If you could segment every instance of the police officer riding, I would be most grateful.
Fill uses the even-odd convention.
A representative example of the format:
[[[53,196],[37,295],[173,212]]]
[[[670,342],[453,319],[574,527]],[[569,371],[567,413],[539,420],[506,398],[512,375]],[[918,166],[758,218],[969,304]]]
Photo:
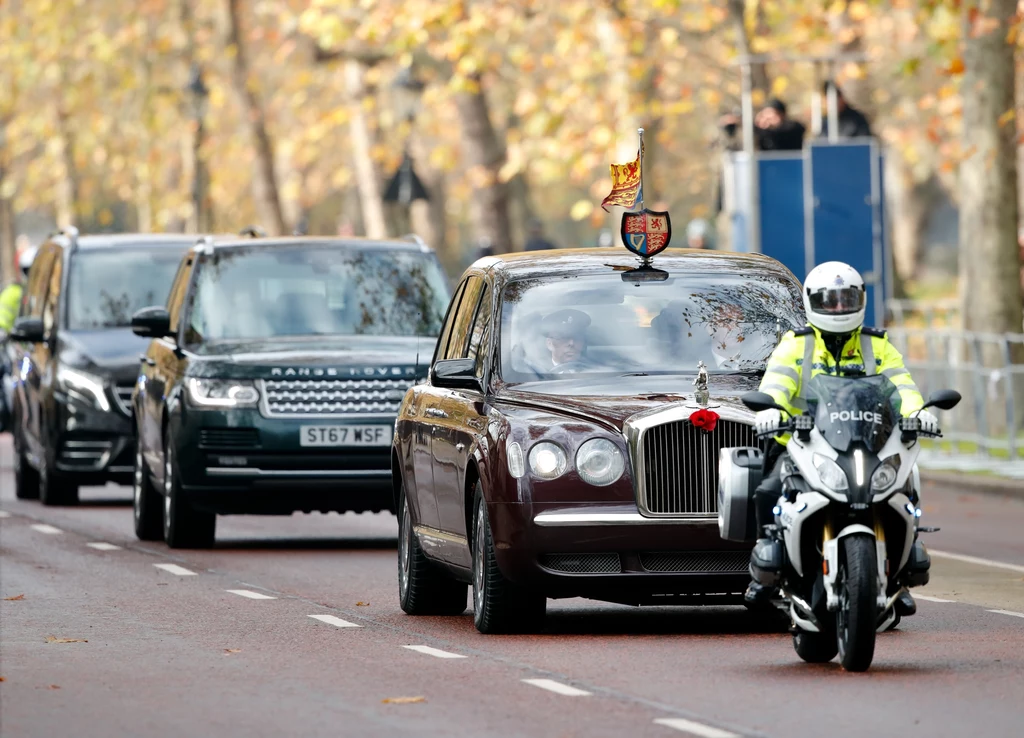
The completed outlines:
[[[897,388],[900,399],[900,413],[905,417],[920,410],[924,402],[899,352],[887,339],[885,331],[863,326],[866,308],[866,293],[863,278],[854,268],[842,262],[827,262],[816,267],[808,274],[803,287],[803,298],[808,326],[785,334],[771,356],[759,389],[769,395],[791,415],[799,415],[807,406],[805,388],[810,378],[822,373],[839,376],[885,375]],[[765,454],[763,480],[755,492],[755,511],[760,545],[768,543],[764,527],[774,522],[773,509],[781,492],[781,458],[791,435],[787,433],[775,436]],[[760,435],[777,431],[784,420],[782,413],[775,408],[758,412],[755,417],[755,428]],[[748,604],[763,604],[772,598],[773,590],[752,581],[745,595]],[[895,605],[900,615],[912,615],[917,609],[912,597],[905,590]],[[925,410],[918,413],[922,431],[938,432],[938,418]]]

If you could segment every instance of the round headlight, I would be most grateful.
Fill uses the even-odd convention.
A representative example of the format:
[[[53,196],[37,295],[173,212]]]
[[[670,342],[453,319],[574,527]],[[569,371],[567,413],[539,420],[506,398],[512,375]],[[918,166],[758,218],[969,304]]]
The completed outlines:
[[[897,469],[895,464],[888,460],[877,467],[872,476],[871,481],[871,486],[874,492],[882,492],[888,490],[896,480],[898,474]]]
[[[554,479],[564,473],[567,467],[567,458],[565,452],[556,444],[549,442],[542,442],[533,446],[529,453],[529,465],[532,473],[543,479]]]
[[[597,486],[607,486],[618,480],[624,472],[625,465],[623,457],[617,446],[609,440],[602,438],[596,438],[587,441],[581,445],[576,455],[576,468],[580,476],[585,482]]]

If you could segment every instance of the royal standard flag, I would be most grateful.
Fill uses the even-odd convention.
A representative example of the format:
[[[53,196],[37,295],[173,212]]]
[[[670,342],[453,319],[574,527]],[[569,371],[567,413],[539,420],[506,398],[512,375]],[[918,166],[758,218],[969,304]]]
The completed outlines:
[[[611,164],[612,189],[610,193],[602,202],[602,208],[608,211],[607,205],[620,206],[630,210],[634,209],[642,199],[642,192],[641,165],[643,154],[643,148],[642,144],[634,161],[624,164]]]

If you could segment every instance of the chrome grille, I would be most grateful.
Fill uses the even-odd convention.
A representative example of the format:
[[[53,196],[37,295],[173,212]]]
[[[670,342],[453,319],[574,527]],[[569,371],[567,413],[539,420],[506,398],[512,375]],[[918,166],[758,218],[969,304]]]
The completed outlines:
[[[69,467],[79,467],[85,469],[99,469],[107,462],[113,449],[113,443],[108,440],[70,440],[63,443],[59,455],[59,461],[62,466]]]
[[[722,552],[648,552],[639,554],[641,564],[644,569],[651,572],[727,573],[742,573],[748,571],[749,553],[742,551],[724,551]]]
[[[643,434],[641,442],[644,467],[640,502],[646,513],[654,515],[717,515],[718,465],[719,453],[722,448],[755,446],[763,448],[752,427],[739,422],[721,419],[711,433],[695,428],[686,420],[670,422],[650,428]]]
[[[413,381],[401,379],[318,379],[314,380],[263,380],[262,405],[264,414],[268,416],[305,416],[367,414],[396,414],[407,390],[413,385]]]
[[[129,385],[125,386],[117,386],[114,393],[117,405],[121,412],[130,416],[132,413],[132,396],[134,389],[134,385]]]
[[[548,569],[564,573],[579,574],[596,574],[621,573],[621,563],[618,553],[583,553],[581,554],[546,554],[540,557],[540,564]]]

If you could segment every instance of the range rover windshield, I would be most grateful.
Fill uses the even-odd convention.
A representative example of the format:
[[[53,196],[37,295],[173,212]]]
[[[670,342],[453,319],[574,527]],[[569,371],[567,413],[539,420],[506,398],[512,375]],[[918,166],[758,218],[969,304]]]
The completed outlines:
[[[225,248],[202,260],[188,310],[185,341],[192,345],[290,337],[384,336],[395,337],[437,336],[449,298],[447,282],[436,260],[428,253],[391,250],[357,250],[330,244],[300,244],[277,247]]]
[[[770,274],[654,273],[659,279],[645,280],[615,270],[607,274],[534,278],[511,282],[504,289],[502,312],[501,369],[503,381],[513,383],[568,379],[567,375],[582,375],[595,380],[625,374],[667,375],[695,373],[701,360],[710,373],[761,372],[783,332],[804,325],[799,288],[794,282]]]
[[[143,307],[165,303],[175,275],[187,246],[183,244],[179,249],[170,245],[148,248],[83,249],[75,252],[71,260],[67,299],[67,321],[69,330],[92,330],[130,326],[132,314]]]

